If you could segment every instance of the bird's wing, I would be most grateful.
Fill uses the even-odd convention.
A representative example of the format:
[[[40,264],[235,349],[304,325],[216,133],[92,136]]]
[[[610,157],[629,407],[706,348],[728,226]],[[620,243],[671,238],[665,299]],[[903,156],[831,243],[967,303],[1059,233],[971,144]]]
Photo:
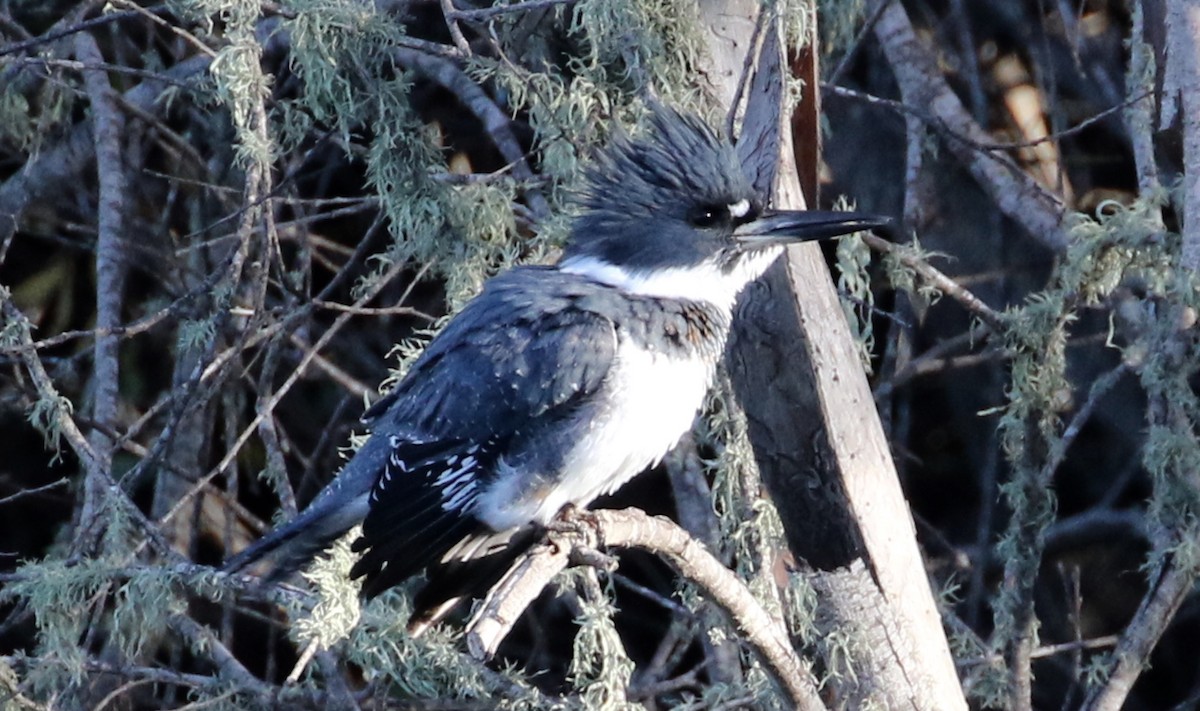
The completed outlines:
[[[352,571],[352,577],[365,577],[364,594],[374,596],[462,548],[466,539],[491,534],[471,514],[472,504],[495,473],[495,465],[513,435],[569,413],[575,405],[598,389],[609,371],[616,351],[616,332],[611,320],[580,306],[571,282],[539,282],[537,294],[528,288],[530,274],[510,274],[491,281],[483,294],[464,309],[431,344],[392,393],[373,409],[375,437],[389,436],[391,453],[370,495],[369,509],[356,550],[365,552]],[[555,273],[547,270],[540,273],[553,281]]]
[[[359,569],[361,576],[383,567],[389,556],[414,556],[407,563],[393,567],[379,591],[420,570],[475,530],[478,525],[460,511],[441,509],[441,494],[454,491],[438,486],[438,465],[478,443],[505,436],[535,420],[571,406],[573,401],[594,392],[607,373],[616,347],[612,322],[579,303],[596,290],[548,268],[518,268],[489,281],[482,295],[473,301],[432,341],[401,383],[365,413],[374,433],[336,477],[301,514],[228,561],[223,569],[238,573],[266,558],[273,561],[270,578],[280,578],[300,567],[332,541],[360,522],[374,509],[363,547],[380,547]],[[476,461],[485,476],[492,460]],[[404,462],[410,471],[400,472],[393,461]],[[372,506],[369,495],[378,487],[377,504]],[[388,467],[397,470],[388,478]]]
[[[396,427],[428,439],[484,440],[496,432],[511,431],[598,388],[612,364],[616,349],[616,330],[612,321],[589,306],[598,286],[552,269],[525,267],[512,270],[489,281],[480,296],[470,302],[429,345],[396,388],[369,409],[364,416],[376,431],[392,432]]]

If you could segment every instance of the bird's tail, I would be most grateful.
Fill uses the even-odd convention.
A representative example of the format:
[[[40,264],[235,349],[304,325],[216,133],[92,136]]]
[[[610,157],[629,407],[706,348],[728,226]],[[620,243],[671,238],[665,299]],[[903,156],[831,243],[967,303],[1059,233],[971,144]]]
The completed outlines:
[[[221,569],[228,573],[242,573],[264,561],[270,563],[263,576],[266,581],[277,581],[303,567],[338,538],[364,520],[368,510],[368,496],[386,455],[386,438],[371,438],[346,465],[336,478],[321,492],[303,512],[229,559]]]
[[[227,573],[243,573],[263,561],[269,561],[270,567],[264,571],[264,581],[271,582],[279,580],[302,568],[311,560],[354,526],[361,523],[367,512],[367,493],[349,500],[315,502],[292,520],[272,531],[227,561],[221,569]]]

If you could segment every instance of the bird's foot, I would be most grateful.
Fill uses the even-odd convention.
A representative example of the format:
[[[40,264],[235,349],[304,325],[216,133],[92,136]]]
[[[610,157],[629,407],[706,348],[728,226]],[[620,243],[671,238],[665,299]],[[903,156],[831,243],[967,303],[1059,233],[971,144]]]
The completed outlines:
[[[550,543],[567,546],[572,553],[570,561],[574,564],[582,564],[609,570],[614,569],[616,564],[615,559],[602,552],[603,544],[603,532],[599,519],[594,513],[569,503],[561,509],[556,517],[545,525]]]
[[[569,503],[562,507],[556,517],[546,524],[546,529],[553,532],[589,536],[594,536],[599,526],[598,518],[592,512]]]
[[[618,559],[614,556],[610,555],[595,548],[581,545],[577,545],[571,550],[570,561],[572,565],[581,566],[589,566],[610,573],[614,572],[618,566]]]

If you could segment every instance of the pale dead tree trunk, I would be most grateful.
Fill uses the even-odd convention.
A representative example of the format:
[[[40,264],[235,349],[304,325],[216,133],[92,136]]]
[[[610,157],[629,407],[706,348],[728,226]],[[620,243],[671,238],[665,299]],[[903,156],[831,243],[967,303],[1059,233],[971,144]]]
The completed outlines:
[[[735,391],[748,410],[749,434],[764,481],[781,514],[791,552],[813,570],[824,628],[852,634],[858,684],[838,686],[839,704],[852,705],[868,696],[888,709],[966,709],[966,705],[916,541],[914,528],[860,362],[819,247],[797,246],[743,297],[728,358]],[[753,33],[758,4],[752,0],[700,0],[700,11],[709,29],[710,79],[718,99],[730,105]],[[780,169],[773,202],[779,208],[803,208],[791,132],[784,130],[780,144]]]

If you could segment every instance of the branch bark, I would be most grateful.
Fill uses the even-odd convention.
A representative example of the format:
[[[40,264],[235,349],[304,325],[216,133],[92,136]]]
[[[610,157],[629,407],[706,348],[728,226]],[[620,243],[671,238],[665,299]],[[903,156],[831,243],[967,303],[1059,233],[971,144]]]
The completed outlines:
[[[108,433],[116,430],[119,395],[119,338],[110,332],[120,326],[126,267],[123,243],[126,182],[121,143],[124,130],[124,120],[117,103],[117,97],[103,69],[84,69],[83,76],[91,106],[99,188],[97,213],[98,235],[95,266],[96,280],[97,328],[110,334],[97,336],[93,346],[93,429],[89,438],[96,456],[89,464],[84,487],[84,499],[75,544],[86,550],[99,532],[97,528],[103,509],[103,499],[115,449],[113,439]],[[75,37],[75,56],[86,65],[99,66],[105,61],[92,34],[82,32]]]
[[[1184,197],[1182,234],[1183,238],[1181,266],[1193,273],[1200,270],[1200,0],[1181,0],[1167,4],[1166,28],[1167,46],[1167,63],[1164,85],[1164,120],[1169,120],[1171,114],[1177,115],[1182,126],[1184,171],[1183,180]]]
[[[636,509],[594,511],[584,515],[576,531],[550,533],[545,544],[536,547],[519,560],[501,582],[491,592],[467,627],[467,646],[478,659],[492,656],[517,619],[557,573],[564,569],[577,551],[600,547],[641,549],[654,554],[666,561],[729,615],[797,709],[825,709],[817,693],[815,680],[790,645],[786,630],[775,623],[742,581],[685,531],[669,519],[650,516]]]

